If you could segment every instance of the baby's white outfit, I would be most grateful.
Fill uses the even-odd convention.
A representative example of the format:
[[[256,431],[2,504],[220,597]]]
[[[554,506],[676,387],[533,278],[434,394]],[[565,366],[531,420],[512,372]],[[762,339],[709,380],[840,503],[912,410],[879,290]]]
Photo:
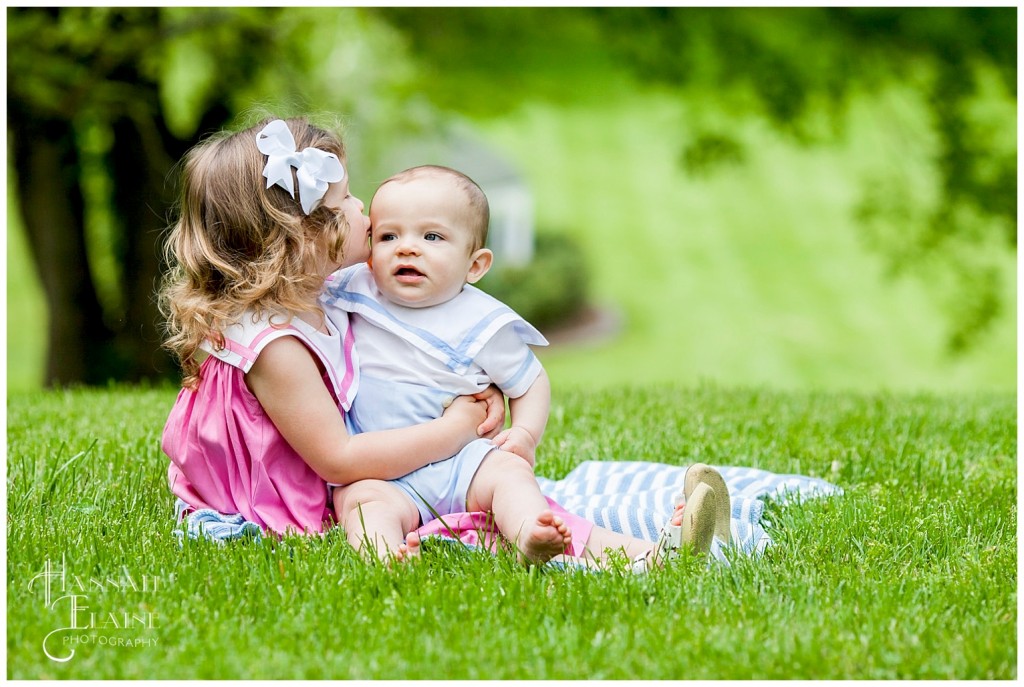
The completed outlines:
[[[405,427],[436,419],[456,396],[477,393],[493,383],[510,399],[526,393],[543,369],[529,345],[548,345],[542,334],[506,305],[468,284],[454,299],[428,308],[409,308],[386,301],[365,264],[360,264],[334,273],[320,302],[330,320],[350,317],[359,363],[359,389],[347,418],[352,433]],[[472,478],[487,454],[495,447],[488,439],[478,439],[450,458],[432,463],[392,482],[412,498],[424,523],[438,516],[467,510],[466,495]]]

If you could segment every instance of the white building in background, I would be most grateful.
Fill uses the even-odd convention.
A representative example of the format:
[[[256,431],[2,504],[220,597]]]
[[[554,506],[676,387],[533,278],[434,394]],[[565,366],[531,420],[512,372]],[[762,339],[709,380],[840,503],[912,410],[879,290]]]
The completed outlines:
[[[535,211],[533,194],[522,176],[510,161],[487,146],[466,125],[454,124],[429,136],[425,135],[396,141],[383,156],[383,167],[389,175],[409,167],[427,164],[443,165],[460,171],[471,177],[487,195],[490,207],[490,220],[487,245],[495,252],[495,266],[524,266],[533,260],[535,227]]]

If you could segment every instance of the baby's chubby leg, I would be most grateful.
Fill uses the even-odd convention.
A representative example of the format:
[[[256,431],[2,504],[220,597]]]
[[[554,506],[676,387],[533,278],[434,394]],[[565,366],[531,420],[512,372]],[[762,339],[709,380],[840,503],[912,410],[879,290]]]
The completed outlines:
[[[541,492],[531,466],[519,456],[500,450],[494,450],[489,453],[476,472],[467,493],[467,510],[493,513],[495,523],[502,535],[515,544],[522,560],[527,564],[541,564],[562,553],[571,543],[571,531],[564,521],[552,512]]]
[[[404,535],[419,526],[419,512],[409,496],[393,484],[386,481],[368,479],[334,489],[333,499],[338,521],[345,529],[349,543],[359,551],[364,551],[367,546],[382,559],[394,554],[400,561],[412,554],[403,543]]]

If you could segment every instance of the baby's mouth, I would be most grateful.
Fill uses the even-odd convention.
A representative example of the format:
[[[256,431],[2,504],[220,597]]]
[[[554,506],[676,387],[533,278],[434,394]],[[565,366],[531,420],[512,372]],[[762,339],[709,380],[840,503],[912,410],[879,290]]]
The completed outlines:
[[[408,267],[401,267],[395,272],[396,276],[422,276],[422,273],[414,268]]]

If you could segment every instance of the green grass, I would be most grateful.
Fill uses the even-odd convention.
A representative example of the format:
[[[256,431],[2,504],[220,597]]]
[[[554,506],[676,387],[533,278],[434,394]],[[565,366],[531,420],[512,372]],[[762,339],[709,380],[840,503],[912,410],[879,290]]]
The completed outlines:
[[[560,478],[581,460],[655,460],[680,465],[696,460],[825,477],[843,486],[846,495],[789,506],[770,505],[766,517],[776,544],[765,556],[703,571],[691,562],[642,579],[622,574],[526,573],[506,557],[431,550],[419,564],[393,570],[362,564],[340,536],[218,546],[205,543],[175,544],[159,436],[174,390],[118,388],[14,394],[8,401],[7,642],[8,678],[221,678],[508,678],[1016,679],[1017,672],[1016,399],[1007,394],[921,395],[783,392],[749,388],[663,385],[619,390],[557,389],[550,428],[538,455],[538,473]],[[82,603],[95,613],[155,614],[151,628],[80,630],[80,635],[150,641],[150,646],[81,645],[68,663],[51,662],[41,651],[45,634],[67,624],[67,601],[47,610],[40,585],[28,589],[33,577],[63,558],[66,571],[82,580],[149,580],[150,589],[87,589]],[[52,653],[65,655],[69,646],[57,643]]]

